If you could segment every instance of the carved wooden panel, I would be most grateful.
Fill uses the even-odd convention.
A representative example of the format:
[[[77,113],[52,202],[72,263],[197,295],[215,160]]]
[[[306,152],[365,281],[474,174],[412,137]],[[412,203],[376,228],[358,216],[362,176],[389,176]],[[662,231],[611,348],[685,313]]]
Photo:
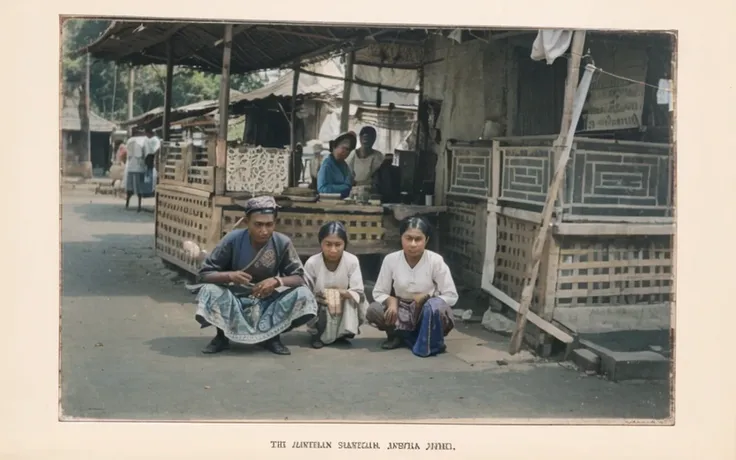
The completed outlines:
[[[226,186],[227,191],[238,192],[248,192],[254,195],[262,194],[279,195],[288,187],[288,176],[290,155],[288,150],[281,149],[246,146],[235,149],[228,149],[227,155]]]

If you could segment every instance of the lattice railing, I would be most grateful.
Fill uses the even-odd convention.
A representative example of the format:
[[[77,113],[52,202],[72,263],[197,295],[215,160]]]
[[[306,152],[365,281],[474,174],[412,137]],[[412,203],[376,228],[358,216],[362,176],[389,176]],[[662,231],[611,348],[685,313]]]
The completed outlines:
[[[614,239],[597,237],[564,237],[560,239],[560,251],[558,269],[556,296],[556,307],[657,304],[669,302],[674,291],[673,276],[672,242],[670,237],[663,236],[651,237],[640,236]]]
[[[161,150],[159,183],[164,184],[188,187],[208,192],[214,192],[215,187],[214,168],[210,163],[213,155],[210,142],[201,147],[190,142],[165,142]]]

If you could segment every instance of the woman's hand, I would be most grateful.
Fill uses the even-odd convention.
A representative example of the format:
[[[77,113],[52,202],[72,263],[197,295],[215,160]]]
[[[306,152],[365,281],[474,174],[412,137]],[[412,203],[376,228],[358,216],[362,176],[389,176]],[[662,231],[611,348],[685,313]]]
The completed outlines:
[[[417,309],[421,309],[426,301],[428,300],[430,296],[426,294],[418,294],[413,297]]]
[[[315,293],[315,298],[318,304],[323,305],[327,305],[327,302],[323,292],[319,292]]]
[[[227,273],[229,282],[240,285],[245,285],[249,284],[252,280],[252,276],[244,271],[233,271]]]
[[[251,294],[252,295],[257,298],[263,298],[267,297],[272,294],[279,285],[279,281],[274,278],[269,278],[262,281],[255,286]]]
[[[351,294],[348,290],[344,289],[343,289],[341,290],[340,291],[340,295],[341,299],[346,300],[354,300]]]
[[[387,325],[390,326],[394,325],[398,317],[398,300],[394,297],[389,297],[386,302],[387,306],[384,316]]]

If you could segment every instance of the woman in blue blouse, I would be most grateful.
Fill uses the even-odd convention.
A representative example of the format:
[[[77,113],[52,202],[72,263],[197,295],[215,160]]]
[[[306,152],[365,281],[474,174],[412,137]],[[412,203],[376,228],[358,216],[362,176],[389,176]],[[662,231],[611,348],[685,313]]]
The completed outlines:
[[[351,171],[345,160],[351,152],[356,148],[357,142],[357,135],[353,132],[348,132],[338,136],[335,140],[330,142],[330,148],[331,154],[323,160],[318,173],[317,184],[317,192],[326,194],[339,193],[342,198],[348,197],[353,185],[353,176]]]

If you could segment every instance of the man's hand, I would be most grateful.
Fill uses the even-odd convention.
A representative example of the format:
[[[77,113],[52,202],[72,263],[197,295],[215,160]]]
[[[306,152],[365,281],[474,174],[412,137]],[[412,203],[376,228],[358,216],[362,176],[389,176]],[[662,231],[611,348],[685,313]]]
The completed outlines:
[[[279,286],[279,282],[274,278],[269,278],[263,281],[262,281],[255,286],[252,292],[252,295],[257,298],[263,298],[267,297],[273,293],[275,289]]]
[[[250,283],[252,279],[251,275],[243,271],[233,271],[228,273],[228,278],[229,282],[240,285],[246,285]]]

